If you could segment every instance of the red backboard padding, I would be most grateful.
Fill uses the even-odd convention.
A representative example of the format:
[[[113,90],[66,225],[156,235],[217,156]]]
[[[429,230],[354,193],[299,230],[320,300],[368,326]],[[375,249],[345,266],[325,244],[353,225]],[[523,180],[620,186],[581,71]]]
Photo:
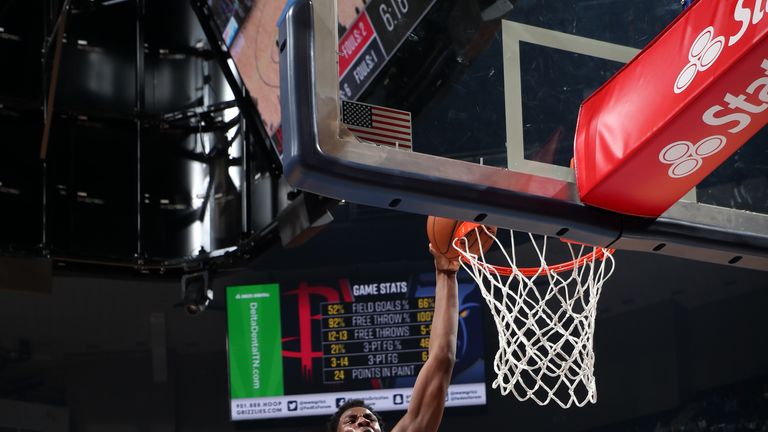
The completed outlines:
[[[659,216],[732,154],[768,122],[768,0],[699,0],[680,16],[629,63],[582,104],[576,129],[574,162],[580,199],[586,204],[626,214],[651,217]]]

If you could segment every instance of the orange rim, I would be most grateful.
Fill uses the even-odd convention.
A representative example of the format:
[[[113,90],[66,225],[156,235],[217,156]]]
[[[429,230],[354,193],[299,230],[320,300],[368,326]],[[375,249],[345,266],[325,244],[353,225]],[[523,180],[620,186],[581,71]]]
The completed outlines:
[[[510,276],[517,272],[527,277],[534,276],[540,274],[558,273],[568,271],[581,266],[586,262],[596,259],[603,261],[606,254],[611,254],[616,250],[598,247],[594,247],[593,251],[573,260],[545,267],[530,267],[518,268],[514,270],[510,267],[484,263],[480,263],[481,266],[504,276]],[[462,222],[457,229],[454,236],[454,242],[459,239],[464,237],[475,229],[482,225],[474,222]],[[469,264],[473,263],[462,254],[460,259]],[[567,240],[560,240],[569,243],[579,244],[579,243]]]

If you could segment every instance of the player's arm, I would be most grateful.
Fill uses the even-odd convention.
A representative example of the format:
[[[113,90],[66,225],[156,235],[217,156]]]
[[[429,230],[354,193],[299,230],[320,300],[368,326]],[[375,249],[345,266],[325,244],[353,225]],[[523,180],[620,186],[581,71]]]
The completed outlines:
[[[458,261],[451,261],[442,256],[435,254],[436,280],[435,309],[433,319],[429,347],[429,355],[417,378],[407,412],[391,432],[435,432],[439,427],[444,410],[445,400],[455,361],[458,323],[458,299],[456,273],[459,267]]]

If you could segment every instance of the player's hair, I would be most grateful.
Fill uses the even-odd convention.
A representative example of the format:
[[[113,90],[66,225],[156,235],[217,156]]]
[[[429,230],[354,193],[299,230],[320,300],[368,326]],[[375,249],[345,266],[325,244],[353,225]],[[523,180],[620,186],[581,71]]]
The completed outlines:
[[[379,414],[375,411],[361,399],[351,399],[342,404],[334,414],[330,418],[327,424],[327,432],[336,432],[342,415],[347,410],[354,407],[361,407],[370,410],[376,418],[382,431],[385,431],[383,420]]]

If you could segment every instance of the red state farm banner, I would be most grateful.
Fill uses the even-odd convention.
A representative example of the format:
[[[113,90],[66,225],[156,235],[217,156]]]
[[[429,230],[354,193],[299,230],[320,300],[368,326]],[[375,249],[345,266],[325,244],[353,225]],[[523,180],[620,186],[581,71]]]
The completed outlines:
[[[582,104],[576,129],[574,163],[580,199],[587,204],[626,214],[651,217],[659,216],[723,162],[768,122],[768,0],[699,0],[680,16],[629,63]]]

